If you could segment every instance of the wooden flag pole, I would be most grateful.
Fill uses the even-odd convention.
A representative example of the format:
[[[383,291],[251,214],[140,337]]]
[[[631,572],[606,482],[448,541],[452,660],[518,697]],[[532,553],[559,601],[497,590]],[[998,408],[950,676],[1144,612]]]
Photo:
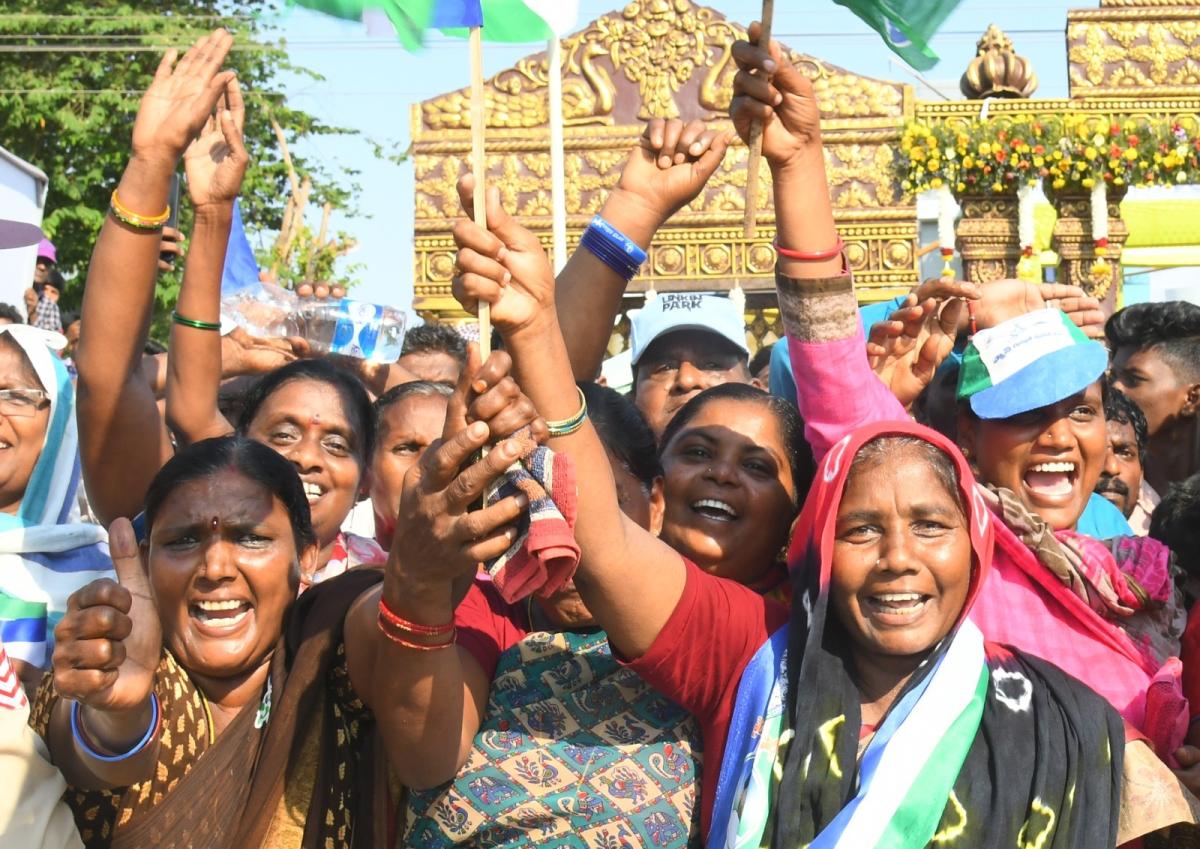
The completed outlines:
[[[471,100],[472,170],[475,180],[473,200],[474,220],[480,227],[486,228],[486,179],[484,86],[482,60],[482,27],[477,26],[470,28]],[[481,301],[478,306],[479,348],[482,360],[486,360],[491,352],[491,328],[490,305]]]
[[[748,168],[745,207],[744,236],[749,239],[756,237],[760,171],[763,125],[759,120],[752,124],[748,144],[749,150],[747,164]],[[770,42],[773,16],[774,0],[763,0],[761,19],[761,34],[757,44],[769,48]]]
[[[561,54],[559,39],[556,33],[548,42],[549,99],[550,153],[552,184],[552,248],[553,265],[556,275],[567,263],[565,193],[565,164],[562,89]]]

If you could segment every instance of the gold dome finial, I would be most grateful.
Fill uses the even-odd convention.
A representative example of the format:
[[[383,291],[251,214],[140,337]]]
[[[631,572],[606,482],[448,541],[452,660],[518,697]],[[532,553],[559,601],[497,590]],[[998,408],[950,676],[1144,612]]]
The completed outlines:
[[[1029,60],[1015,53],[1011,39],[993,23],[977,43],[977,56],[971,62],[960,81],[960,89],[968,99],[982,99],[990,97],[1015,98],[1029,98],[1037,88],[1038,80]]]

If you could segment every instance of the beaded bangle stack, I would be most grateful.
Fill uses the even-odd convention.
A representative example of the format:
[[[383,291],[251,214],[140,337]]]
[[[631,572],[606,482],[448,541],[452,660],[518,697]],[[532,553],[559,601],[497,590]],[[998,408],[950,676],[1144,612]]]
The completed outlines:
[[[110,763],[120,762],[132,758],[143,750],[158,737],[162,721],[162,712],[156,695],[151,692],[152,717],[150,725],[145,735],[128,751],[124,753],[109,754],[101,753],[88,737],[82,723],[80,715],[81,705],[77,702],[72,703],[70,711],[70,726],[76,744],[90,757],[103,762]]]
[[[456,628],[453,621],[444,625],[430,626],[412,622],[399,616],[392,611],[381,598],[379,604],[378,626],[385,636],[393,642],[403,647],[420,651],[434,651],[452,647],[456,641]],[[439,642],[418,642],[414,640],[435,640]]]
[[[647,257],[646,252],[632,240],[628,238],[604,219],[597,214],[583,234],[580,244],[627,281],[632,280]]]
[[[111,195],[110,206],[110,211],[114,218],[130,227],[141,230],[152,231],[160,230],[170,218],[171,210],[169,204],[164,212],[154,216],[144,216],[130,210],[121,203],[116,189]]]
[[[570,418],[559,421],[546,421],[547,427],[551,438],[567,436],[574,433],[580,429],[587,418],[588,409],[586,399],[582,390],[577,387],[581,405],[580,411]]]

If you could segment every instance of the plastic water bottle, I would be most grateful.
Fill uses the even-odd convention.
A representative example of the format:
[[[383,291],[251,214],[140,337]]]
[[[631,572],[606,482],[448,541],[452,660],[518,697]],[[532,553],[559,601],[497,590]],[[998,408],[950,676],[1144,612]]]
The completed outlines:
[[[302,303],[293,292],[273,284],[256,282],[252,285],[243,286],[230,293],[223,292],[221,302],[221,316],[223,324],[239,326],[253,336],[262,337],[300,336],[295,316]]]
[[[336,301],[316,301],[304,303],[299,310],[297,316],[300,333],[312,346],[315,352],[336,354],[361,359],[375,363],[393,363],[400,357],[406,326],[405,313],[387,306],[344,298]]]

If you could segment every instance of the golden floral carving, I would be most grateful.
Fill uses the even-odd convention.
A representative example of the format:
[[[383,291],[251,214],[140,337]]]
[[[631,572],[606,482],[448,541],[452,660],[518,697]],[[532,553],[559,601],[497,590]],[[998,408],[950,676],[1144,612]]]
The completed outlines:
[[[1071,77],[1073,82],[1078,79],[1094,85],[1099,85],[1105,81],[1107,69],[1111,63],[1120,61],[1126,54],[1125,48],[1118,44],[1114,44],[1107,38],[1104,29],[1090,24],[1073,24],[1068,27],[1068,58],[1071,65]],[[1076,66],[1082,66],[1083,70],[1082,78]]]
[[[730,52],[734,41],[745,36],[745,29],[691,0],[635,0],[562,40],[568,245],[573,250],[590,217],[600,211],[649,115],[704,118],[719,132],[730,127],[726,115],[736,69]],[[913,109],[912,88],[904,83],[867,79],[812,57],[788,51],[791,59],[812,81],[825,127],[827,170],[835,211],[859,286],[866,298],[886,298],[907,290],[916,279],[916,223],[912,207],[892,179],[891,150]],[[702,192],[660,231],[630,292],[639,292],[652,285],[661,291],[711,282],[711,289],[726,289],[735,278],[746,288],[748,314],[756,315],[755,339],[770,339],[778,313],[764,311],[774,287],[773,210],[769,179],[761,181],[759,238],[746,241],[740,224],[745,204],[747,148],[736,143]],[[449,292],[455,253],[449,230],[461,212],[455,183],[470,167],[469,98],[466,90],[446,94],[419,105],[413,113],[416,237],[414,265],[415,306],[421,314],[463,319]],[[500,190],[502,203],[548,246],[550,241],[550,185],[546,96],[548,58],[543,53],[526,58],[487,81],[487,180]]]
[[[1171,10],[1170,4],[1150,5],[1138,10],[1133,3],[1127,8],[1071,12],[1067,31],[1069,74],[1073,95],[1109,96],[1125,89],[1140,89],[1142,94],[1171,94],[1198,84],[1197,64],[1200,60],[1200,22],[1194,14],[1194,7]]]
[[[747,36],[744,28],[723,18],[718,12],[686,0],[633,0],[620,11],[600,17],[583,30],[562,40],[564,120],[567,126],[614,125],[623,99],[636,98],[631,111],[640,119],[721,114],[728,109],[736,67],[731,58],[732,43]],[[841,117],[903,117],[904,85],[862,77],[808,56],[788,51],[793,62],[812,80],[822,114]],[[548,122],[546,91],[549,81],[548,54],[542,53],[525,58],[486,82],[485,105],[488,128],[511,129],[542,127]],[[465,88],[424,102],[419,109],[420,131],[467,130],[470,124],[469,93]]]

